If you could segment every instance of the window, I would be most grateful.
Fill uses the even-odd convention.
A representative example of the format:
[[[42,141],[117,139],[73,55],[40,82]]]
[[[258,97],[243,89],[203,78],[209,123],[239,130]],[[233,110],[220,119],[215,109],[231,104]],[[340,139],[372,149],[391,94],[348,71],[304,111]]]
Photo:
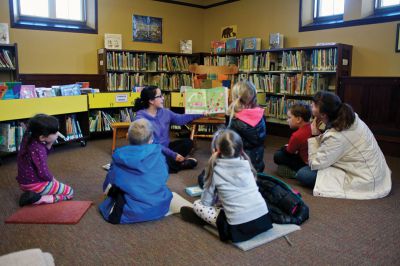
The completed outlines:
[[[97,33],[97,0],[24,0],[10,0],[10,10],[11,26],[17,28],[24,28],[44,30],[69,31],[92,33]]]
[[[375,0],[375,14],[387,14],[395,12],[400,12],[400,0]]]
[[[343,19],[344,7],[344,0],[314,0],[314,20],[315,22],[322,21],[332,21],[341,20]]]
[[[327,29],[371,24],[382,23],[400,20],[400,0],[316,0],[300,0],[299,19],[299,31],[301,32]]]

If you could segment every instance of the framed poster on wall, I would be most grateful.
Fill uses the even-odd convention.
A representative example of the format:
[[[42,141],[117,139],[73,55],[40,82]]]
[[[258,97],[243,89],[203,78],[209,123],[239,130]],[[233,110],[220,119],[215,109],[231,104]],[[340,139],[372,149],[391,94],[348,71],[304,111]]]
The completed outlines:
[[[162,43],[162,18],[152,17],[149,16],[133,15],[133,41],[144,42],[158,43]]]

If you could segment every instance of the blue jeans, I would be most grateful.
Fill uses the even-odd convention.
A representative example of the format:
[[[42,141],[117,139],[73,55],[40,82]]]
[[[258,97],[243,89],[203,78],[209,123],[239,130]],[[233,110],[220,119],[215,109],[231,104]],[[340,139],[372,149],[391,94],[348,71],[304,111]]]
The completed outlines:
[[[295,178],[303,185],[308,187],[313,188],[315,184],[318,170],[310,170],[312,169],[308,166],[303,166],[305,167],[300,168],[296,174]]]

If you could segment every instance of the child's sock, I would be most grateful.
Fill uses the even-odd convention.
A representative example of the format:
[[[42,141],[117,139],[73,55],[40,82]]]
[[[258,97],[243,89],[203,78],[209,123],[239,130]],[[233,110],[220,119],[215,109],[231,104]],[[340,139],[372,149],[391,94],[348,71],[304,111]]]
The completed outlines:
[[[52,195],[43,195],[39,200],[32,204],[35,204],[33,205],[45,204],[49,204],[54,203],[54,196]]]

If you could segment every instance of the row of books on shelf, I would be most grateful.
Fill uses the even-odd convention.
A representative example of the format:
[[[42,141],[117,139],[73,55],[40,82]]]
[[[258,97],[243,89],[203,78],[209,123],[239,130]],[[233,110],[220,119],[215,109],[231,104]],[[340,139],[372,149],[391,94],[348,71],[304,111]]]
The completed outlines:
[[[208,56],[204,58],[204,64],[214,66],[225,66],[234,64],[238,66],[239,70],[243,72],[260,71],[336,71],[338,62],[337,61],[337,48],[331,48],[327,49],[316,49],[311,51],[311,53],[302,50],[296,51],[291,51],[280,53],[268,52],[236,56],[231,55],[221,56],[222,55],[214,56]]]
[[[26,123],[22,121],[13,121],[15,122],[0,123],[0,152],[15,152],[19,150],[26,127]],[[65,141],[67,141],[84,138],[80,126],[79,122],[76,117],[76,115],[67,115],[65,119]]]
[[[15,99],[40,98],[48,97],[65,96],[71,96],[84,94],[89,93],[99,92],[99,90],[89,88],[89,82],[80,82],[75,84],[63,85],[52,86],[51,88],[41,87],[37,87],[34,85],[24,85],[20,82],[7,82],[1,83],[0,81],[0,99],[4,100]]]
[[[184,56],[178,56],[158,55],[154,56],[144,53],[122,52],[107,52],[107,71],[147,71],[151,72],[164,71],[188,71],[189,63],[188,58]]]
[[[224,40],[215,40],[211,41],[211,52],[216,54],[225,53],[232,53],[246,51],[252,51],[261,50],[261,38],[256,38],[252,37],[250,38],[245,38],[241,39],[235,38],[231,38]]]
[[[145,84],[158,86],[161,90],[168,91],[179,91],[181,86],[191,86],[191,76],[187,74],[175,74],[159,73],[156,75],[150,76],[146,76],[142,74],[138,73],[107,73],[107,91],[116,91],[131,90],[131,88],[140,87],[144,86]]]
[[[240,80],[249,80],[255,85],[257,92],[262,92],[283,94],[296,95],[312,95],[319,91],[323,90],[327,90],[334,89],[334,85],[330,85],[330,79],[323,75],[317,73],[313,74],[300,74],[290,75],[283,73],[278,75],[268,74],[265,75],[261,74],[240,74],[239,77]]]
[[[65,140],[67,141],[79,139],[83,138],[83,136],[81,128],[78,120],[75,114],[71,114],[73,115],[66,115],[65,121],[66,125],[66,129]]]
[[[0,68],[15,69],[15,59],[10,51],[3,49],[5,50],[0,50]]]
[[[26,126],[24,122],[11,122],[9,123],[0,123],[0,151],[5,152],[14,152],[18,151],[21,143],[24,132],[25,132]]]
[[[134,119],[134,114],[131,108],[122,108],[124,109],[120,109],[117,111],[102,111],[100,110],[91,112],[89,119],[89,130],[91,133],[96,132],[100,132],[111,131],[111,124],[117,122],[132,122]]]
[[[267,97],[266,103],[267,104],[263,105],[265,109],[265,116],[284,120],[285,119],[287,119],[287,112],[289,109],[293,104],[301,102],[305,104],[311,105],[311,100],[288,99],[284,97]]]

